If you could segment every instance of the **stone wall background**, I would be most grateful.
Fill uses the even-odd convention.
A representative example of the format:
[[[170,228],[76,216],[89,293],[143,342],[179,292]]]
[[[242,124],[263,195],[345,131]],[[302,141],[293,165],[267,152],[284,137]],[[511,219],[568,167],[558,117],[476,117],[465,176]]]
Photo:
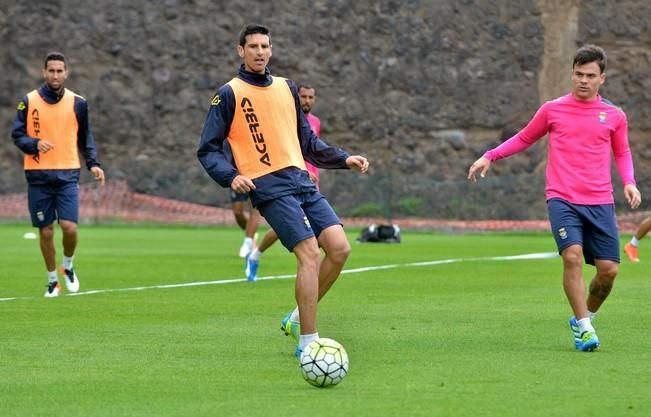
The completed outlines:
[[[636,1],[525,0],[484,2],[471,0],[401,1],[292,0],[281,2],[182,0],[149,1],[99,0],[92,2],[73,0],[18,2],[0,0],[0,60],[5,76],[5,88],[0,91],[0,121],[6,144],[0,148],[0,194],[25,190],[21,155],[9,135],[18,100],[41,82],[42,57],[50,50],[61,50],[68,57],[71,74],[65,86],[88,98],[91,121],[102,162],[110,179],[125,180],[134,191],[201,204],[228,206],[228,194],[205,175],[194,154],[208,106],[217,87],[233,77],[240,62],[235,49],[238,31],[247,22],[261,22],[272,28],[273,55],[270,66],[274,73],[316,86],[318,98],[314,113],[322,119],[322,136],[327,142],[370,157],[373,165],[371,175],[362,177],[347,171],[324,171],[322,189],[342,215],[424,216],[438,218],[483,218],[538,219],[546,216],[543,194],[545,154],[545,139],[517,157],[494,164],[489,176],[479,184],[468,184],[465,178],[468,166],[488,148],[498,144],[525,124],[542,102],[569,90],[572,53],[581,43],[598,43],[609,53],[608,79],[601,93],[627,111],[639,187],[650,202],[651,118],[651,3]],[[617,203],[622,203],[620,180],[615,173]]]

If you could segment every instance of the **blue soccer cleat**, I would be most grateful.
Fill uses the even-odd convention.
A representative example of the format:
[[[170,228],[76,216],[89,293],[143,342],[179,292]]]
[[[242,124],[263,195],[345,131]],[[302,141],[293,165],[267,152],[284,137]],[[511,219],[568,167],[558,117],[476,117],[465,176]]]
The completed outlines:
[[[586,352],[591,352],[597,349],[600,345],[599,340],[595,332],[588,331],[583,333],[581,337],[581,341],[580,350]]]
[[[569,325],[574,337],[575,349],[580,349],[581,345],[581,334],[579,326],[576,320],[575,316],[572,316],[569,321]]]
[[[256,281],[257,277],[257,272],[259,264],[259,260],[254,260],[250,259],[250,254],[248,254],[247,256],[246,254],[245,267],[245,274],[247,278],[248,281],[252,282]]]

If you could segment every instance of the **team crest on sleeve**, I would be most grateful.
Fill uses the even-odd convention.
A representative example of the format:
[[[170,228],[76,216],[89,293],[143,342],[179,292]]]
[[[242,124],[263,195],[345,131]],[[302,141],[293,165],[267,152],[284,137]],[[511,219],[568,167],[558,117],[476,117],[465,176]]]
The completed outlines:
[[[19,111],[22,111],[26,109],[25,103],[22,101],[20,101],[17,107],[18,112]]]
[[[607,115],[606,112],[600,112],[599,115],[599,122],[601,123],[605,123],[607,119]]]
[[[215,95],[212,100],[211,102],[211,106],[216,106],[220,104],[221,100],[219,96],[220,95]]]

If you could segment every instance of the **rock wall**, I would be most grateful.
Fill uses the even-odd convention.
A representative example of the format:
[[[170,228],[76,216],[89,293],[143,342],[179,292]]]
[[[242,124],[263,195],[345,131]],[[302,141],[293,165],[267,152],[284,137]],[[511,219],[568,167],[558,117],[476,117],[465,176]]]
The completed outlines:
[[[199,203],[228,206],[228,194],[205,175],[194,154],[213,91],[233,76],[239,63],[235,48],[239,30],[247,22],[261,22],[272,28],[273,55],[270,66],[274,73],[316,86],[318,99],[314,112],[322,119],[323,139],[357,153],[365,153],[373,162],[372,174],[362,178],[350,172],[326,172],[323,176],[323,191],[343,214],[413,215],[446,218],[545,218],[543,186],[545,143],[537,144],[525,153],[494,165],[490,179],[470,186],[464,178],[469,165],[487,148],[495,145],[525,124],[542,101],[568,91],[572,54],[578,45],[588,42],[601,44],[609,54],[608,80],[602,94],[622,106],[628,114],[639,185],[651,202],[649,137],[650,129],[651,4],[630,0],[581,2],[577,0],[455,1],[330,0],[273,2],[188,0],[142,1],[105,1],[57,0],[5,3],[0,9],[0,62],[5,70],[6,86],[0,93],[0,114],[7,144],[0,148],[0,193],[24,190],[20,151],[12,145],[9,133],[18,100],[41,82],[42,59],[49,50],[62,50],[69,59],[70,76],[66,86],[89,99],[91,122],[108,178],[126,180],[135,191]]]

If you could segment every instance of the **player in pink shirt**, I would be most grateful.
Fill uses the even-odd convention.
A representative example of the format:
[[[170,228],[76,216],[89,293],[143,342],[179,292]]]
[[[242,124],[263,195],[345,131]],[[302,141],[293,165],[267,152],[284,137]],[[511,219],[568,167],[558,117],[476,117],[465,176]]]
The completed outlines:
[[[477,173],[484,178],[492,162],[525,150],[544,136],[548,135],[548,158],[546,172],[546,197],[551,228],[560,254],[563,259],[563,287],[574,314],[570,321],[576,350],[591,351],[599,347],[600,343],[592,324],[592,319],[611,291],[619,266],[619,240],[616,222],[610,166],[612,152],[619,175],[623,181],[625,197],[631,208],[637,208],[642,200],[634,178],[633,164],[628,141],[627,119],[624,112],[600,96],[598,92],[605,79],[606,53],[596,45],[585,45],[576,52],[573,60],[571,93],[543,104],[526,127],[496,148],[489,150],[469,168],[468,179],[475,182]],[[596,274],[590,284],[587,298],[582,272],[582,259],[596,267]]]
[[[320,137],[321,122],[318,117],[312,114],[311,110],[315,103],[316,97],[315,87],[307,85],[299,85],[298,91],[301,107],[313,132]],[[248,281],[255,281],[257,277],[257,271],[259,263],[259,259],[263,252],[274,243],[278,238],[274,230],[270,228],[264,236],[259,246],[253,250],[246,259],[245,274]],[[307,161],[304,162],[309,173],[310,178],[316,185],[319,189],[319,169]],[[286,326],[283,323],[283,328]]]
[[[321,124],[320,119],[311,113],[311,110],[315,103],[316,97],[315,87],[303,84],[299,86],[298,90],[301,107],[313,132],[320,138],[320,134]],[[306,161],[305,162],[306,166],[312,180],[319,188],[319,172],[318,168]]]

